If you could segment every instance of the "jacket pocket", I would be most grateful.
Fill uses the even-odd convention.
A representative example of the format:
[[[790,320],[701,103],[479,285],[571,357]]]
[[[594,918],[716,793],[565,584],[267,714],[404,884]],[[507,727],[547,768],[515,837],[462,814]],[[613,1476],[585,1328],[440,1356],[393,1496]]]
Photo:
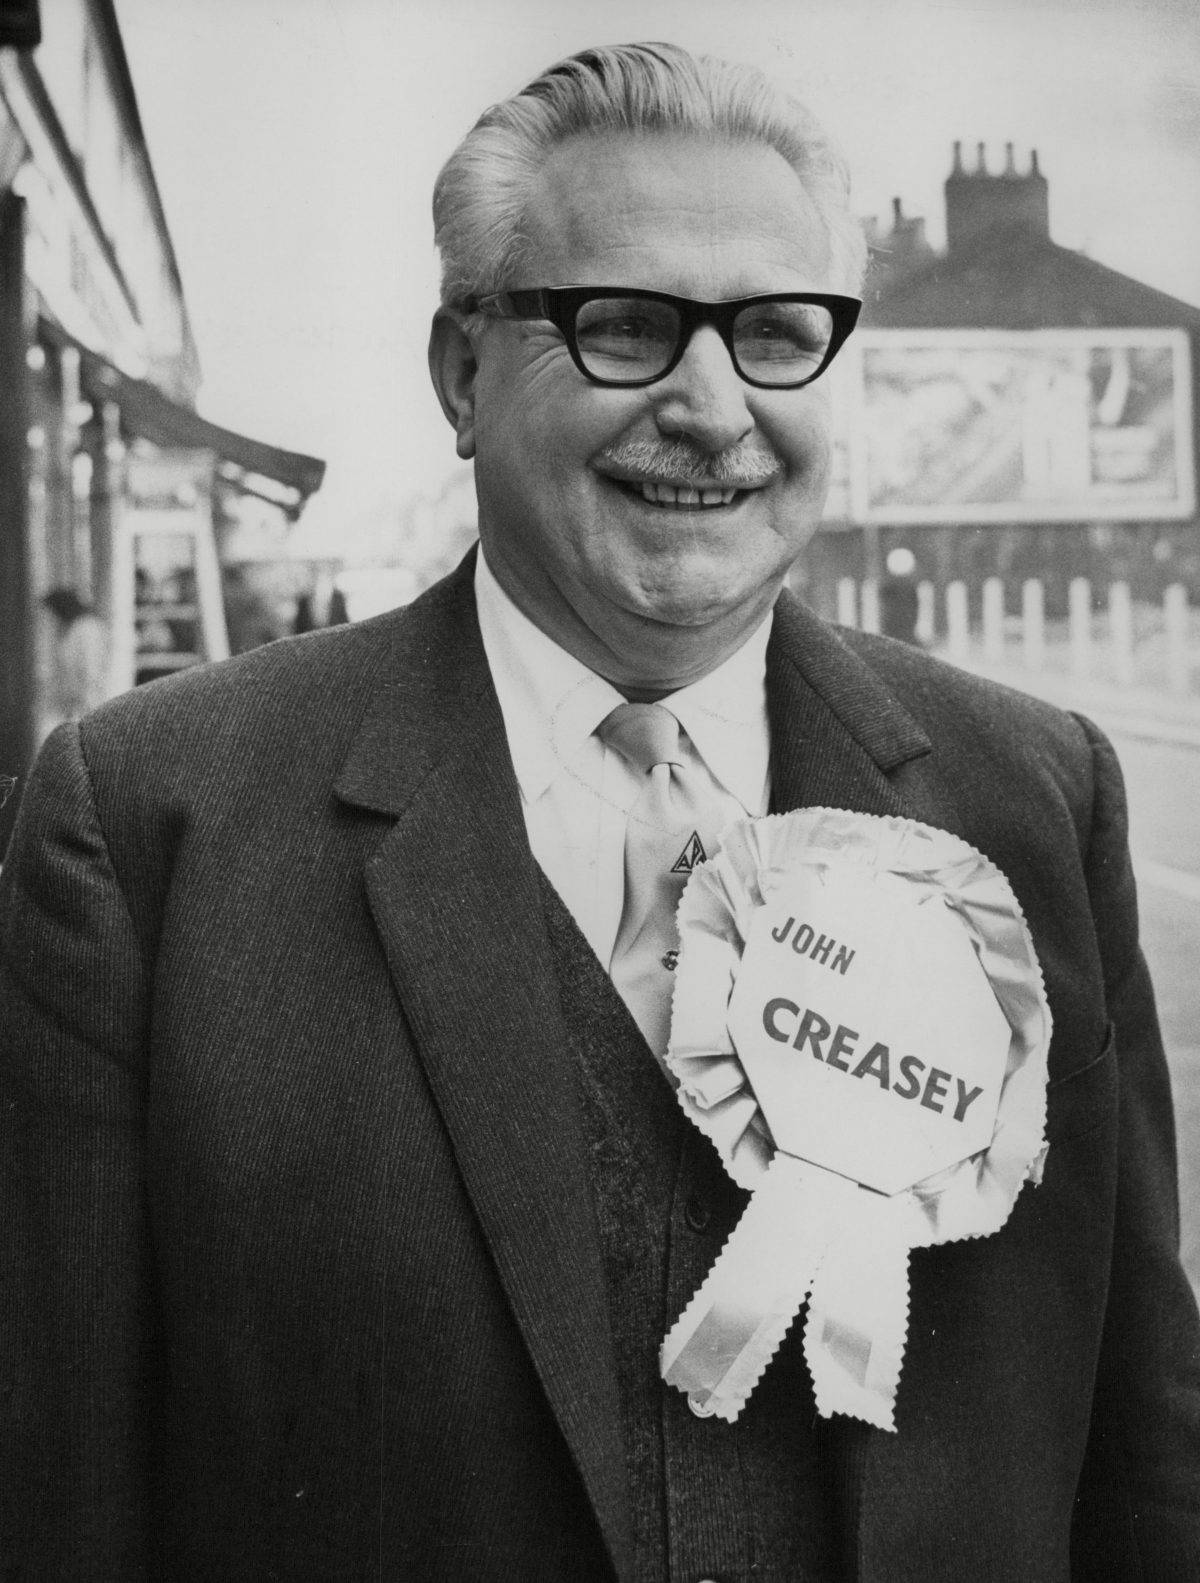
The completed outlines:
[[[1060,1141],[1088,1133],[1115,1116],[1117,1101],[1117,1070],[1115,1028],[1110,1021],[1100,1054],[1068,1075],[1051,1083],[1048,1088],[1046,1134],[1048,1142]]]

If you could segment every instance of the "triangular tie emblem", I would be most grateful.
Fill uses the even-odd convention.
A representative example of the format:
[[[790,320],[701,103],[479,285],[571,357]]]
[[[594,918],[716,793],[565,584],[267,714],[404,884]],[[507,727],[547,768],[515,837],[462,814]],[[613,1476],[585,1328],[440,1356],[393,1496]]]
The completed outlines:
[[[694,831],[669,872],[691,874],[697,865],[705,862],[707,855],[698,832]]]

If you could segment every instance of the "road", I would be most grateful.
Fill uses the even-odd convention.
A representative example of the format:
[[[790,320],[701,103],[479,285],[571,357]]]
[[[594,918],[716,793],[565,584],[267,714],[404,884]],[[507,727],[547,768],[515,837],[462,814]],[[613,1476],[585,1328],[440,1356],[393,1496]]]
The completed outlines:
[[[1112,737],[1124,769],[1130,801],[1131,841],[1139,883],[1143,944],[1155,983],[1162,1026],[1171,1067],[1178,1126],[1184,1261],[1195,1287],[1200,1294],[1200,747],[1150,741],[1112,728]]]

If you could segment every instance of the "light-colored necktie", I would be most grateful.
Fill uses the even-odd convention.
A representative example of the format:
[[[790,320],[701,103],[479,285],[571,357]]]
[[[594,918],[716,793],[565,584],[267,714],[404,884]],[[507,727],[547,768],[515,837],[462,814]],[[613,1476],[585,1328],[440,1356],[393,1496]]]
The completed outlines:
[[[710,782],[687,763],[680,749],[678,720],[662,705],[629,703],[618,706],[597,728],[597,735],[645,779],[628,816],[624,860],[624,906],[609,972],[655,1054],[661,1058],[667,1048],[674,966],[679,943],[674,917],[680,894],[694,867],[712,853],[724,820]]]

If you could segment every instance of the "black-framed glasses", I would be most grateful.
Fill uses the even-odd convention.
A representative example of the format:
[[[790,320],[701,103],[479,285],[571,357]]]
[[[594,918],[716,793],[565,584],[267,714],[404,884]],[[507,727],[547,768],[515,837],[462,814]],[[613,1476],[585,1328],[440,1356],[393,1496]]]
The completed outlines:
[[[823,293],[773,293],[717,302],[702,301],[639,288],[567,286],[502,292],[473,299],[468,310],[503,319],[548,320],[561,332],[575,365],[588,380],[601,386],[645,386],[666,377],[679,363],[697,326],[710,323],[720,334],[740,378],[759,388],[799,388],[823,373],[855,326],[861,305],[857,298]]]

